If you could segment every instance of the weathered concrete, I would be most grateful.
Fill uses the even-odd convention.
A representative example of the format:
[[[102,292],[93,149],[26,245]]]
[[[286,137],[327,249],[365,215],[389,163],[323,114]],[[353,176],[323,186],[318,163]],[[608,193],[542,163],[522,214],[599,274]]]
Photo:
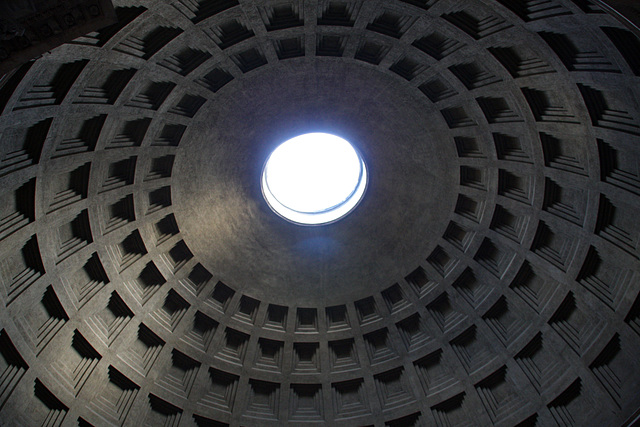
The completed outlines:
[[[0,425],[298,425],[312,422],[325,425],[622,425],[640,406],[640,372],[636,362],[640,347],[640,181],[640,66],[637,59],[639,40],[615,19],[582,0],[348,1],[139,1],[118,0],[119,26],[83,36],[17,71],[0,86],[0,306]],[[259,174],[269,152],[281,141],[312,129],[343,135],[360,149],[372,175],[362,204],[343,220],[325,227],[298,227],[276,216],[260,195]]]

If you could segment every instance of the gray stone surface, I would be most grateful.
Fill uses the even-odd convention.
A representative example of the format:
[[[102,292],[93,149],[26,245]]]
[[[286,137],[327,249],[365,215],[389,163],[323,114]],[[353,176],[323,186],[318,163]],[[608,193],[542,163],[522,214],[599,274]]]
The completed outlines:
[[[447,189],[458,184],[459,172],[452,164],[437,160],[446,152],[446,158],[455,158],[455,150],[446,137],[448,131],[435,108],[419,94],[395,89],[391,79],[378,71],[332,61],[310,59],[256,72],[245,84],[231,82],[218,95],[218,102],[207,105],[202,113],[202,128],[186,134],[183,149],[177,157],[172,179],[180,185],[174,186],[176,220],[185,241],[205,267],[216,272],[225,283],[232,283],[244,293],[284,305],[293,299],[301,306],[325,307],[370,296],[373,290],[382,291],[420,263],[423,254],[431,251],[437,242],[429,236],[443,234],[458,196]],[[294,136],[312,131],[330,131],[349,139],[361,151],[371,173],[369,186],[364,199],[353,214],[334,224],[321,227],[294,226],[273,213],[261,195],[260,174],[267,157],[277,145]],[[314,73],[325,78],[309,81]],[[295,99],[300,92],[307,95],[301,99]],[[277,77],[286,73],[286,80]]]
[[[148,425],[193,426],[226,425],[535,425],[622,426],[640,407],[638,355],[640,348],[640,126],[638,40],[618,21],[585,0],[246,1],[116,0],[119,25],[81,37],[5,77],[0,88],[0,187],[0,425]],[[298,227],[273,214],[260,194],[259,176],[268,154],[282,140],[309,131],[332,131],[350,140],[362,154],[372,175],[364,201],[345,219],[324,227]]]

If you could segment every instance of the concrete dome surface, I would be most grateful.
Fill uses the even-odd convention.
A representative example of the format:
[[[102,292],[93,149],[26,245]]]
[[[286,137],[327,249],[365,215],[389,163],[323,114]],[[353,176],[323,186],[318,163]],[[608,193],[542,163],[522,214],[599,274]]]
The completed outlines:
[[[2,77],[0,84],[0,426],[307,426],[623,426],[637,418],[640,402],[640,40],[630,28],[589,0],[114,0],[118,23],[68,42]],[[300,227],[275,214],[263,197],[260,180],[265,160],[280,143],[303,133],[331,133],[350,141],[367,165],[368,187],[358,207],[339,221],[316,227]]]

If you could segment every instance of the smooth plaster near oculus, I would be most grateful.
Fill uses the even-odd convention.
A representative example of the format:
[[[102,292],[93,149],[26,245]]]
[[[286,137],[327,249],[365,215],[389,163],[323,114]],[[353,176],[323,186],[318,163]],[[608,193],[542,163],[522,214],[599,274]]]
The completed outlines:
[[[386,75],[354,65],[319,59],[260,70],[240,82],[230,82],[218,95],[218,101],[207,105],[203,116],[212,119],[197,132],[188,132],[176,160],[173,173],[176,220],[189,247],[205,266],[215,271],[224,282],[254,296],[283,304],[292,297],[301,305],[319,306],[336,304],[347,299],[358,299],[369,295],[373,286],[382,290],[421,261],[415,254],[428,252],[434,245],[434,237],[444,232],[456,201],[456,194],[446,189],[457,186],[458,170],[447,167],[446,159],[455,156],[454,148],[442,135],[446,134],[446,125],[436,110],[414,92],[398,89]],[[261,167],[272,150],[283,140],[299,134],[317,131],[343,134],[361,153],[370,170],[369,187],[355,214],[320,229],[302,228],[283,221],[270,209],[261,195],[260,182]],[[279,78],[286,71],[287,79]]]

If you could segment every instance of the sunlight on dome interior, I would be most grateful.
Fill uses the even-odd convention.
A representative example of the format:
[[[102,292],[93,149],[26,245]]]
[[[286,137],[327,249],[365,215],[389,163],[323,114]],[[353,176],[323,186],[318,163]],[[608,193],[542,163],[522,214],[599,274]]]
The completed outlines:
[[[349,142],[337,136],[325,133],[309,133],[292,138],[276,148],[267,160],[262,177],[262,185],[263,193],[270,207],[278,214],[291,221],[302,224],[321,224],[334,221],[349,213],[358,203],[364,193],[367,179],[365,166],[360,156]]]

